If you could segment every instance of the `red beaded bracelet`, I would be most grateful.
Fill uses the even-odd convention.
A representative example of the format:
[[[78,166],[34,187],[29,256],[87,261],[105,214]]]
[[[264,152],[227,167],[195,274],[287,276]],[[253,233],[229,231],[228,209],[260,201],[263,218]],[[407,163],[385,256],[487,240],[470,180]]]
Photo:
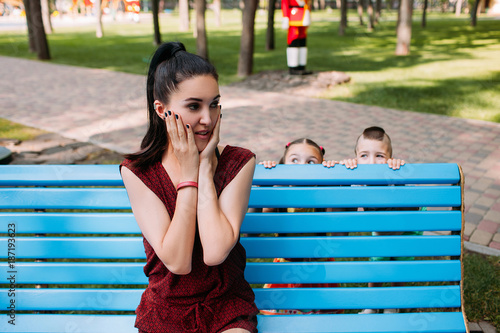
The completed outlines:
[[[185,182],[180,182],[177,186],[177,190],[178,192],[181,188],[188,187],[193,187],[198,188],[198,183],[194,181],[183,181]]]

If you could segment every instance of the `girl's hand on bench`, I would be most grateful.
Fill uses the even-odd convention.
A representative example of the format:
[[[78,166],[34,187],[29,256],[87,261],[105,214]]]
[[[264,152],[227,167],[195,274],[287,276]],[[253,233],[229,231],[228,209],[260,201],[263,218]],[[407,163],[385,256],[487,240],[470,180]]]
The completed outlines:
[[[326,168],[334,167],[336,163],[337,165],[339,162],[334,160],[330,160],[328,161],[324,161],[322,162],[323,166],[328,167]]]
[[[259,165],[264,165],[264,167],[270,169],[275,167],[277,163],[274,161],[267,160],[269,161],[265,161],[259,162]]]

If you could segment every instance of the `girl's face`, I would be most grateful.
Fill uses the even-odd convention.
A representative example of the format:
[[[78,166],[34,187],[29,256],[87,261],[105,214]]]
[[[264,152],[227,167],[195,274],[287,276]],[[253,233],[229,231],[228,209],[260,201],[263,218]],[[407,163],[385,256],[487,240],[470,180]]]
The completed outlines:
[[[388,143],[384,141],[373,140],[367,139],[360,137],[356,150],[357,151],[356,155],[358,164],[383,164],[387,163],[387,159],[391,158],[389,151]]]
[[[220,101],[219,87],[217,81],[210,75],[200,75],[183,81],[178,86],[176,91],[171,94],[169,103],[166,107],[165,111],[169,110],[179,115],[185,125],[189,124],[194,134],[195,143],[200,152],[205,148],[211,137],[214,128],[219,117],[220,110],[219,99]]]
[[[323,159],[322,155],[319,150],[315,147],[305,143],[298,143],[300,144],[295,144],[289,147],[286,154],[284,162],[286,164],[317,164],[322,163]]]

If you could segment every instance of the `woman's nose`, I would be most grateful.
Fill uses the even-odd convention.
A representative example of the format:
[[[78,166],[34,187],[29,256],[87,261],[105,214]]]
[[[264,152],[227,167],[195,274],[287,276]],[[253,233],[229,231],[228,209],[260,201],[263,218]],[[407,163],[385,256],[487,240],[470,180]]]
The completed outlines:
[[[207,107],[208,108],[204,108],[201,114],[201,116],[200,123],[204,125],[209,125],[211,124],[211,120],[209,108]]]

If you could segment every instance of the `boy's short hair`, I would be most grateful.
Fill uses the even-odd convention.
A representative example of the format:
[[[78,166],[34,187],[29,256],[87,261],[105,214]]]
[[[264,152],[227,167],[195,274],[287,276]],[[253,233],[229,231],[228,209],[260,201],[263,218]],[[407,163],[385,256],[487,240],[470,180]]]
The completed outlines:
[[[383,128],[376,126],[371,126],[373,127],[366,128],[361,135],[357,138],[355,148],[355,154],[357,154],[357,150],[359,139],[362,137],[367,140],[384,141],[385,138],[387,141],[389,152],[390,157],[392,157],[392,145],[390,137],[388,135]]]

